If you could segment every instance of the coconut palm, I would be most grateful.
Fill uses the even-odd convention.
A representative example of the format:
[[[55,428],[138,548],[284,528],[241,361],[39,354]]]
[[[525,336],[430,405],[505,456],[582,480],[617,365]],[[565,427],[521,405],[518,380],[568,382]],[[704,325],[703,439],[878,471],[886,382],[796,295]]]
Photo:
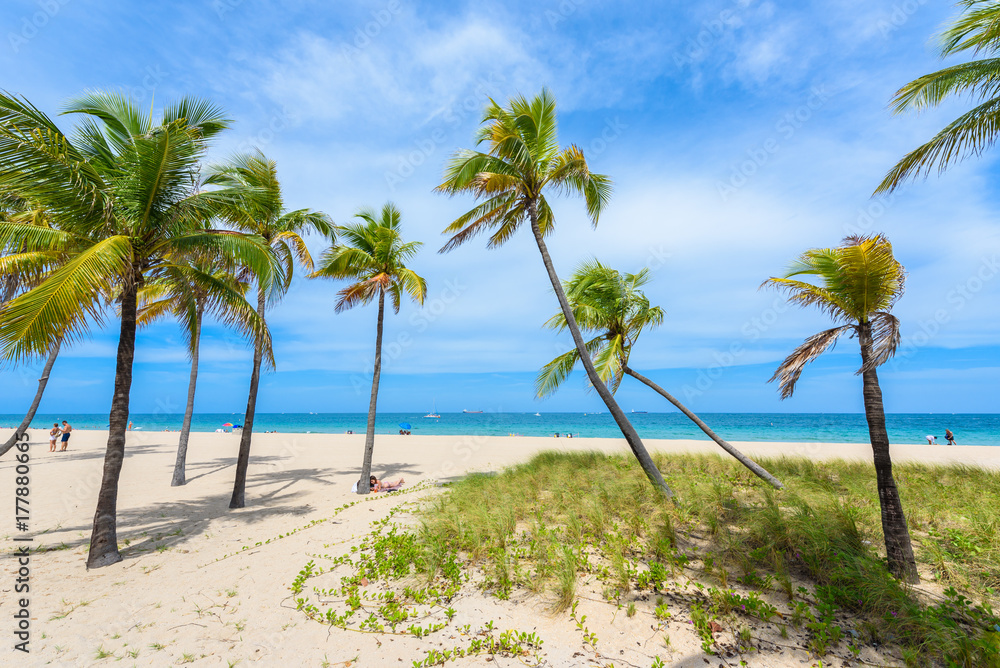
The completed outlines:
[[[535,98],[514,97],[505,108],[492,100],[485,110],[481,128],[477,134],[477,144],[486,146],[486,152],[465,149],[457,152],[446,167],[443,181],[435,190],[451,195],[470,192],[480,203],[444,229],[453,236],[440,251],[447,252],[488,231],[490,235],[487,245],[491,248],[504,245],[524,222],[528,222],[552,286],[589,380],[613,416],[635,456],[652,484],[669,498],[672,494],[635,430],[596,371],[543,239],[554,231],[555,217],[546,197],[547,192],[578,194],[584,198],[589,218],[595,227],[611,195],[612,186],[607,176],[591,172],[581,148],[573,145],[561,150],[558,140],[555,98],[544,88]]]
[[[936,167],[939,173],[969,155],[978,155],[994,144],[1000,129],[1000,96],[997,92],[996,82],[1000,76],[1000,43],[996,27],[1000,19],[1000,0],[961,0],[958,4],[964,7],[963,12],[940,36],[940,54],[942,58],[966,52],[987,57],[955,65],[920,77],[900,88],[895,94],[892,101],[894,114],[912,110],[918,111],[937,106],[950,98],[968,95],[979,104],[949,124],[928,141],[903,157],[886,175],[875,193],[889,193],[909,179],[928,175]]]
[[[719,436],[697,416],[666,390],[628,365],[632,348],[642,331],[661,325],[665,314],[660,307],[652,305],[640,288],[649,282],[650,271],[646,267],[636,274],[621,273],[595,260],[582,263],[564,287],[573,314],[581,329],[597,334],[585,344],[601,381],[615,394],[624,375],[631,376],[657,392],[676,407],[722,448],[758,476],[778,489],[784,486],[775,477]],[[535,382],[537,396],[541,398],[554,392],[567,378],[579,360],[579,352],[575,348],[559,356],[543,367]],[[559,311],[546,322],[546,326],[559,331],[566,329],[566,317]]]
[[[65,253],[53,251],[26,252],[23,247],[0,249],[0,306],[39,283],[44,276],[67,258]],[[52,368],[61,349],[62,337],[58,335],[46,353],[46,358],[34,397],[21,423],[4,444],[0,446],[0,457],[12,449],[30,426],[43,397]],[[13,194],[0,194],[0,221],[32,224],[48,227],[49,223],[44,211]]]
[[[279,260],[281,269],[276,280],[269,284],[257,284],[257,316],[264,322],[267,305],[277,302],[290,286],[296,259],[309,271],[313,265],[311,256],[301,234],[310,231],[315,231],[333,239],[333,223],[326,214],[306,209],[285,211],[276,163],[257,151],[236,155],[226,164],[212,169],[206,183],[228,188],[243,189],[248,195],[237,200],[223,204],[220,210],[221,217],[236,229],[262,238]],[[261,368],[267,347],[265,338],[258,336],[254,342],[254,356],[246,412],[243,423],[233,492],[229,508],[241,508],[245,506],[245,490]]]
[[[882,235],[868,237],[848,236],[840,247],[805,251],[783,276],[770,278],[762,284],[785,292],[790,302],[800,306],[815,306],[841,324],[810,337],[783,361],[770,380],[778,380],[782,400],[791,397],[804,366],[835,345],[840,336],[848,334],[859,339],[862,364],[858,372],[863,378],[863,397],[876,473],[886,551],[891,572],[911,584],[919,581],[909,534],[900,496],[894,480],[881,391],[876,369],[893,356],[900,340],[899,321],[890,311],[904,291],[905,269],[893,256],[891,243]],[[796,279],[797,276],[816,276],[819,285]]]
[[[379,212],[366,208],[355,214],[362,222],[338,227],[341,243],[325,251],[312,277],[354,281],[339,292],[334,312],[341,312],[359,305],[366,305],[377,299],[378,305],[372,387],[370,397],[363,464],[357,489],[359,494],[367,494],[370,490],[370,481],[378,391],[380,379],[385,298],[388,292],[394,313],[398,313],[404,294],[421,305],[426,295],[426,281],[405,265],[422,246],[422,242],[403,242],[400,230],[400,211],[391,203],[386,203]]]
[[[14,298],[0,310],[0,352],[4,358],[15,361],[47,351],[60,336],[69,342],[85,334],[90,322],[103,324],[106,313],[104,295],[114,294],[121,317],[113,397],[109,417],[109,435],[87,562],[89,568],[105,566],[122,560],[117,547],[117,491],[124,455],[135,344],[138,290],[182,262],[194,252],[217,255],[249,268],[269,286],[274,256],[260,240],[249,235],[207,229],[214,207],[242,195],[230,188],[207,192],[198,189],[199,163],[211,138],[229,125],[221,110],[208,102],[188,97],[166,107],[158,120],[125,95],[93,91],[69,103],[65,111],[83,116],[74,135],[66,136],[45,114],[21,98],[0,93],[0,190],[14,193],[44,208],[53,221],[53,228],[10,222],[0,223],[0,247],[20,247],[30,252],[61,251],[72,255],[34,288]],[[267,336],[265,326],[251,309],[252,330],[259,336]]]
[[[196,390],[203,319],[206,311],[241,332],[245,336],[256,336],[252,326],[255,320],[247,316],[255,309],[245,301],[246,284],[225,268],[210,268],[209,263],[216,258],[197,258],[188,265],[178,264],[167,269],[157,278],[149,281],[138,293],[137,326],[147,326],[167,315],[173,315],[180,324],[191,360],[187,401],[181,429],[171,486],[185,485],[186,479],[186,461]],[[269,347],[266,352],[270,358],[271,352]]]

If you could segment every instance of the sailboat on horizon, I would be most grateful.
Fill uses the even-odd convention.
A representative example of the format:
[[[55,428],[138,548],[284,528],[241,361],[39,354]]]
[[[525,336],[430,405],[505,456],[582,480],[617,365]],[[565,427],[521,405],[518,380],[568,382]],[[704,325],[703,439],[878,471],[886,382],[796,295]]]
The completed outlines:
[[[439,418],[442,416],[436,412],[436,401],[432,403],[432,411],[428,414],[422,417],[425,418]]]

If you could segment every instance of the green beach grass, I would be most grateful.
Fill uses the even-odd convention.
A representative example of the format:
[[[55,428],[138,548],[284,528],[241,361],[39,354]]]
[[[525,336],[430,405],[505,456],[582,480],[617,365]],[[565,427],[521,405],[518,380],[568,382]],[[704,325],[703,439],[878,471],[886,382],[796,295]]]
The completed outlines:
[[[657,456],[656,463],[679,497],[676,506],[660,498],[631,458],[598,453],[545,453],[496,475],[472,475],[417,503],[410,521],[397,523],[391,515],[345,556],[320,555],[328,566],[309,565],[292,586],[300,608],[319,621],[357,630],[428,635],[448,627],[455,613],[450,604],[457,592],[471,587],[503,600],[520,591],[546,600],[553,615],[567,615],[579,628],[582,649],[597,652],[599,638],[576,612],[581,581],[598,582],[603,600],[631,619],[639,610],[659,621],[663,647],[670,648],[666,620],[684,620],[697,632],[706,653],[742,657],[784,644],[808,651],[817,661],[834,657],[859,662],[866,647],[888,665],[1000,666],[1000,619],[993,611],[1000,588],[1000,473],[969,467],[905,464],[894,467],[915,545],[922,582],[916,589],[899,584],[886,570],[872,464],[782,458],[760,462],[788,486],[778,493],[734,461],[713,456]],[[506,649],[511,656],[540,656],[542,637],[517,642],[519,630],[511,629],[503,641],[490,626],[474,649],[456,646],[451,654],[433,653],[413,665],[435,665],[485,650],[483,642]],[[307,581],[319,573],[339,571],[340,587],[314,590],[314,598],[334,597],[347,603],[324,611],[310,599]],[[376,596],[369,586],[381,583],[382,589]],[[416,616],[422,623],[405,625]]]

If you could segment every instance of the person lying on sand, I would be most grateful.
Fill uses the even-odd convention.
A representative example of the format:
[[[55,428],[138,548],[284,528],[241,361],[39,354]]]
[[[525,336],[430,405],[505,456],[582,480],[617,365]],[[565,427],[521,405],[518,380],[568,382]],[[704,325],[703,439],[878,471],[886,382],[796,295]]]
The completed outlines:
[[[399,490],[405,482],[403,478],[401,478],[395,482],[389,482],[379,481],[373,474],[370,478],[370,489],[374,492],[390,492]]]

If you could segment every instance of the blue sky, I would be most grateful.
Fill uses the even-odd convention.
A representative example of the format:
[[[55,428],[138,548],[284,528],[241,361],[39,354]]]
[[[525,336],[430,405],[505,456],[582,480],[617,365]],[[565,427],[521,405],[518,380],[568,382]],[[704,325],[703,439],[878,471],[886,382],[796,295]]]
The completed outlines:
[[[441,230],[473,201],[433,194],[448,154],[470,144],[486,99],[551,88],[559,101],[561,142],[581,145],[595,170],[612,176],[616,193],[597,230],[589,228],[581,202],[561,198],[554,203],[558,224],[549,249],[562,276],[593,255],[624,271],[653,268],[647,295],[668,312],[666,322],[636,345],[631,362],[701,411],[861,411],[856,342],[847,339],[805,373],[795,397],[782,403],[767,380],[777,363],[805,337],[830,325],[820,314],[788,308],[777,295],[756,289],[806,248],[835,245],[849,233],[885,232],[909,274],[906,294],[895,308],[904,325],[904,355],[881,370],[887,410],[897,412],[998,412],[1000,341],[995,322],[1000,300],[1000,244],[996,152],[968,160],[942,175],[904,187],[890,199],[872,200],[869,195],[890,166],[967,107],[961,100],[923,114],[892,117],[886,104],[899,85],[940,67],[932,38],[956,8],[933,0],[790,2],[728,0],[693,3],[550,3],[266,2],[235,0],[151,4],[84,0],[7,1],[0,8],[0,84],[54,115],[66,99],[86,89],[125,89],[145,104],[189,94],[212,98],[230,111],[235,127],[214,145],[213,160],[256,145],[277,162],[289,208],[311,207],[346,223],[358,208],[392,200],[401,208],[407,238],[426,242],[412,266],[428,279],[428,302],[388,319],[380,406],[385,410],[437,410],[586,411],[599,407],[579,377],[546,402],[532,398],[533,371],[569,346],[569,337],[540,328],[557,306],[529,234],[491,252],[478,242],[440,256]],[[365,411],[376,319],[374,307],[333,314],[334,283],[299,280],[270,316],[278,368],[262,380],[259,411]],[[104,412],[110,406],[117,328],[112,326],[63,351],[41,411]],[[132,404],[134,412],[183,411],[189,367],[176,325],[165,321],[139,334]],[[203,341],[198,412],[243,410],[251,365],[249,346],[224,329],[210,324]],[[0,370],[0,413],[24,411],[32,396],[39,365]],[[667,410],[660,399],[625,381],[619,395],[626,409]]]

